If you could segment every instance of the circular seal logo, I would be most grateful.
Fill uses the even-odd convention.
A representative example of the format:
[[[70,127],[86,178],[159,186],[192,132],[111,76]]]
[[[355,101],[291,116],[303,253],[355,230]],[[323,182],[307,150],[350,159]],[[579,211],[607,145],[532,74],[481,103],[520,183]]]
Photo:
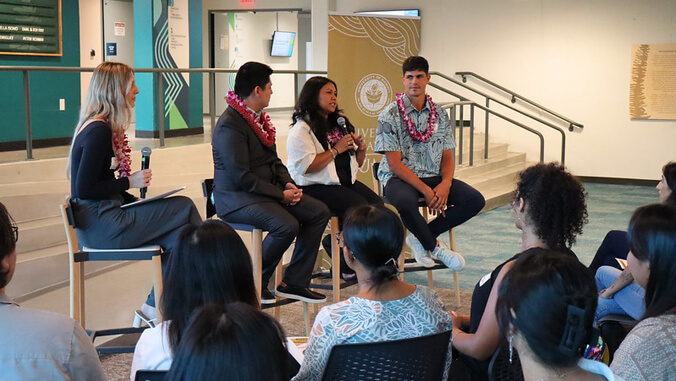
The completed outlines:
[[[371,73],[362,78],[356,87],[355,94],[355,100],[358,107],[362,113],[370,117],[377,117],[392,97],[392,90],[389,81],[382,75],[375,73]]]

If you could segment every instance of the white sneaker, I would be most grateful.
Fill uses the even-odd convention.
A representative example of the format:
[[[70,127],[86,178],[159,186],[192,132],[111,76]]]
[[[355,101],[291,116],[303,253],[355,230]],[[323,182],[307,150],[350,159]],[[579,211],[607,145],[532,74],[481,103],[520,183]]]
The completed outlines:
[[[407,245],[412,250],[415,257],[416,262],[420,265],[429,268],[434,267],[435,263],[429,253],[422,245],[419,241],[413,234],[414,233],[409,233],[406,238],[405,241]]]
[[[143,322],[153,329],[157,323],[157,315],[156,308],[147,304],[142,305],[140,310],[136,310],[135,313],[134,320],[132,326],[136,328],[140,328]]]
[[[436,247],[432,253],[432,257],[439,260],[443,262],[445,266],[452,270],[458,271],[463,269],[465,265],[465,259],[458,253],[451,250],[444,245],[440,245]]]

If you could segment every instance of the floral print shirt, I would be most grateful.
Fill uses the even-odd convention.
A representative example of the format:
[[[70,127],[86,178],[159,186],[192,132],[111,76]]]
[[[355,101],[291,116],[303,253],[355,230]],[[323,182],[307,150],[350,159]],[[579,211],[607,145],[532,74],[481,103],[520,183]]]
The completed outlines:
[[[397,151],[401,152],[401,160],[418,178],[424,178],[440,176],[442,154],[444,150],[456,148],[454,132],[445,109],[437,106],[438,117],[433,135],[427,143],[413,140],[400,114],[397,104],[393,102],[384,109],[379,116],[375,142],[375,152],[383,154],[387,152]],[[404,103],[406,107],[406,113],[415,125],[418,132],[422,133],[428,128],[428,119],[430,112],[430,107],[428,103],[418,112],[407,97],[403,96]],[[386,158],[383,156],[377,175],[383,187],[393,175],[389,168]]]
[[[292,381],[320,380],[333,345],[370,342],[389,341],[422,336],[443,332],[452,328],[450,315],[435,292],[423,286],[418,286],[411,295],[401,299],[392,301],[374,301],[356,297],[322,308],[315,320],[310,339],[300,371]],[[449,343],[447,366],[449,366],[451,352]]]

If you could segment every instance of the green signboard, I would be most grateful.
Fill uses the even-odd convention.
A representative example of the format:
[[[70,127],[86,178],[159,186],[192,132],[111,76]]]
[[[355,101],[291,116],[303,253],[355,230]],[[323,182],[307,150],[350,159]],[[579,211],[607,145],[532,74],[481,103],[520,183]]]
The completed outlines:
[[[0,0],[0,54],[21,55],[62,56],[62,31],[61,0]]]

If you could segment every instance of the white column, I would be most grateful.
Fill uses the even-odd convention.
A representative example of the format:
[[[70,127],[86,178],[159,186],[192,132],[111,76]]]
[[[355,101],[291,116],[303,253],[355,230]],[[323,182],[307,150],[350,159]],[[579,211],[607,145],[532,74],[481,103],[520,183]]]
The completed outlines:
[[[312,0],[311,7],[312,33],[312,39],[311,58],[309,70],[318,70],[327,71],[328,44],[328,24],[329,0]]]

